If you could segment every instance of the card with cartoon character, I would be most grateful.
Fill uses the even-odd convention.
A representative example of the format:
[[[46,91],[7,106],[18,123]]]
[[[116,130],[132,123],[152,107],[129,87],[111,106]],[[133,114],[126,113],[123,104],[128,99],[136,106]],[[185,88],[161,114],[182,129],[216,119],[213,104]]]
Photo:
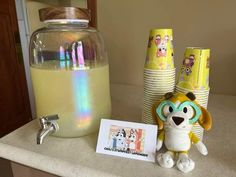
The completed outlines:
[[[129,158],[154,162],[155,160],[155,152],[157,132],[157,125],[152,125],[122,121],[110,120],[106,119],[102,119],[101,122],[96,151],[98,153],[106,154]]]

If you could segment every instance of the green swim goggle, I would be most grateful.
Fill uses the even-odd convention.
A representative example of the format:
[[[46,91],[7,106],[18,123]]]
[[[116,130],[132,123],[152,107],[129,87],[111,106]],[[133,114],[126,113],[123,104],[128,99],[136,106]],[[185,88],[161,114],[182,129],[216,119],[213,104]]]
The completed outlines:
[[[202,113],[201,109],[194,103],[190,101],[185,101],[182,103],[177,107],[176,106],[173,102],[166,100],[164,101],[162,101],[156,109],[156,112],[162,121],[164,121],[168,118],[163,115],[163,110],[164,106],[168,105],[169,107],[170,105],[173,110],[172,112],[183,111],[183,109],[187,106],[191,106],[195,112],[194,118],[193,116],[190,120],[189,118],[189,123],[192,124],[196,122],[199,118]]]

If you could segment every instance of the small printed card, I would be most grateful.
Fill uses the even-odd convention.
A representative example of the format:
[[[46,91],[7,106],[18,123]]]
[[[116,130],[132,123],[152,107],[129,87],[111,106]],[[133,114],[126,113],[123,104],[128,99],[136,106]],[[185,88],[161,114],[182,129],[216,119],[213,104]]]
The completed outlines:
[[[106,119],[102,119],[101,122],[98,139],[97,145],[96,152],[99,153],[118,156],[128,158],[153,162],[155,162],[156,141],[157,139],[157,126],[153,125],[138,123],[134,123],[130,122],[113,120]]]

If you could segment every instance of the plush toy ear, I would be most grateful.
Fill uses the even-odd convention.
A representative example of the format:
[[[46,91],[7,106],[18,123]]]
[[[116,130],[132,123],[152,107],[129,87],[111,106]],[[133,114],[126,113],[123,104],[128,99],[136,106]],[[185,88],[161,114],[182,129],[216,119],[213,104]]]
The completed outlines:
[[[199,119],[198,122],[205,130],[210,130],[212,126],[212,118],[210,114],[206,109],[201,106],[200,106],[202,113],[202,114]]]
[[[191,92],[189,92],[185,95],[191,100],[194,101],[196,99],[195,95]]]
[[[156,108],[158,107],[161,102],[162,101],[158,101],[153,105],[152,110],[152,117],[154,121],[155,121],[158,126],[158,129],[161,130],[163,129],[163,122],[159,117],[156,112]]]
[[[173,98],[173,93],[171,92],[167,92],[164,96],[164,97],[166,100],[171,98],[172,96]]]

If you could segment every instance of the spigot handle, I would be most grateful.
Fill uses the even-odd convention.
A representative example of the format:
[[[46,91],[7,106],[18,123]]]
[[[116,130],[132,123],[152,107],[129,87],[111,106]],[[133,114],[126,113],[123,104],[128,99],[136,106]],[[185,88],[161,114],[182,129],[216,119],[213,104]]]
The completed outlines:
[[[48,135],[55,132],[59,130],[59,126],[56,120],[60,119],[59,118],[58,115],[51,115],[47,116],[44,116],[39,119],[39,121],[41,128],[38,133],[37,136],[37,144],[42,144],[43,139]]]
[[[43,117],[48,121],[58,120],[59,118],[57,114],[55,115],[51,115]]]

